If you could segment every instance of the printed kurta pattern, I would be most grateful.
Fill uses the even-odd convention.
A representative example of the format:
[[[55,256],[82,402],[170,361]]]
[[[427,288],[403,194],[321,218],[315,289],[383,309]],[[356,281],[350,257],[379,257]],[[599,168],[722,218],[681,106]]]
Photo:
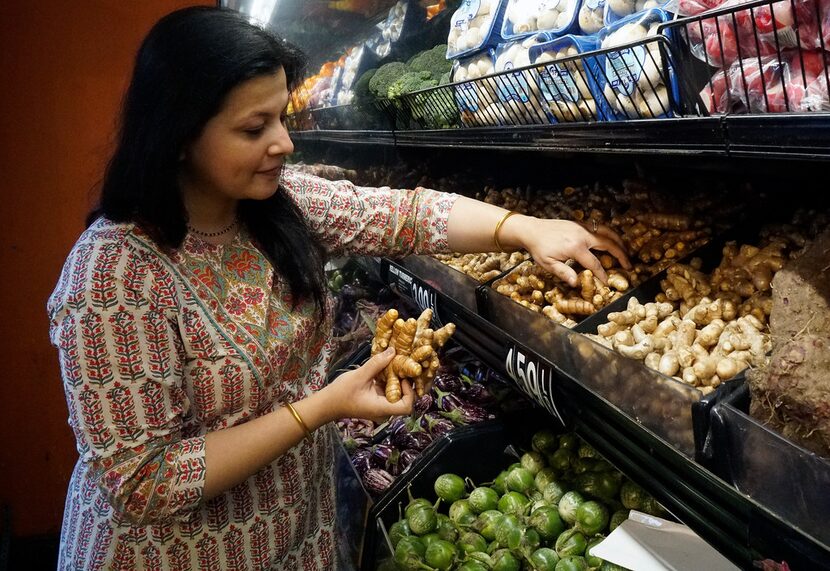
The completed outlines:
[[[70,481],[63,523],[59,569],[259,570],[272,569],[333,569],[339,567],[334,529],[336,500],[333,467],[338,436],[331,424],[321,429],[243,483],[205,502],[205,435],[273,411],[284,402],[297,400],[324,386],[330,353],[331,311],[321,319],[312,302],[302,302],[294,310],[287,286],[242,228],[231,244],[217,247],[188,235],[181,248],[168,256],[139,227],[99,219],[75,243],[48,304],[52,341],[58,349],[69,416],[80,457]],[[359,188],[347,182],[331,182],[285,170],[282,185],[302,211],[317,239],[332,253],[397,255],[446,251],[447,221],[455,196],[422,189],[411,191]]]

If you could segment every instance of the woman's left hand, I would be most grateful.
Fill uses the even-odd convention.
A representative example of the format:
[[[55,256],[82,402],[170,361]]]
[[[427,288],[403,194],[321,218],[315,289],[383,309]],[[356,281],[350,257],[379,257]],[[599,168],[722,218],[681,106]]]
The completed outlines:
[[[522,216],[512,216],[505,224],[513,223],[512,232],[539,265],[572,286],[577,286],[577,272],[565,262],[573,260],[590,271],[605,284],[608,277],[600,261],[591,250],[599,250],[607,252],[616,258],[625,269],[630,269],[631,265],[625,252],[624,243],[618,234],[606,226],[590,222],[585,226],[572,221],[544,219]]]

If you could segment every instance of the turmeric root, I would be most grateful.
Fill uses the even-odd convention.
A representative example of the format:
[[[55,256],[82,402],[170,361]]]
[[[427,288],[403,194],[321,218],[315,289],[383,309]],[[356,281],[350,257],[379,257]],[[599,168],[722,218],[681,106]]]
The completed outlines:
[[[404,379],[412,382],[418,396],[423,396],[428,383],[434,378],[440,363],[436,353],[447,341],[455,330],[455,325],[450,323],[439,329],[434,331],[429,327],[433,312],[427,308],[417,319],[404,320],[398,317],[397,311],[391,310],[380,319],[376,331],[382,331],[383,338],[373,340],[372,349],[374,354],[381,352],[387,347],[392,346],[397,353],[378,379],[385,384],[386,399],[396,403],[402,396],[401,383]]]
[[[449,323],[443,327],[439,329],[434,331],[433,336],[433,347],[436,349],[441,348],[454,333],[456,327],[454,323]]]
[[[410,357],[401,355],[396,355],[393,359],[389,366],[393,368],[397,376],[401,378],[411,378],[420,375],[422,371],[422,366]]]
[[[406,323],[403,319],[398,319],[393,326],[393,331],[392,344],[396,351],[396,355],[401,355],[408,356],[411,352],[417,326],[416,320],[410,318]]]
[[[377,354],[388,348],[393,331],[393,325],[398,318],[398,311],[393,308],[387,311],[378,321],[376,326],[375,335],[372,342],[371,353],[373,355]]]

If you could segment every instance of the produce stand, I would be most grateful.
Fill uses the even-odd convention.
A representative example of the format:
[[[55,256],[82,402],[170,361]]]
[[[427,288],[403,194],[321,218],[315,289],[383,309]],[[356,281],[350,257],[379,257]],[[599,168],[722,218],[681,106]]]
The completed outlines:
[[[586,336],[634,296],[649,300],[660,292],[662,273],[568,329],[494,291],[493,278],[483,283],[431,257],[413,256],[402,259],[360,258],[358,263],[414,310],[432,309],[435,324],[456,323],[454,341],[525,394],[539,408],[522,419],[508,417],[456,429],[435,440],[384,494],[369,498],[360,569],[374,569],[392,554],[387,529],[399,517],[397,505],[411,487],[416,495],[426,493],[437,474],[464,468],[475,480],[487,464],[470,461],[470,449],[483,458],[500,456],[506,446],[539,428],[572,429],[617,469],[652,494],[664,507],[740,568],[749,569],[761,559],[787,563],[790,569],[830,569],[830,538],[827,523],[830,463],[792,443],[748,415],[748,396],[743,374],[727,381],[707,395],[605,348]],[[560,192],[564,186],[652,173],[684,179],[693,178],[710,187],[739,179],[756,186],[757,198],[744,219],[732,219],[733,229],[769,222],[795,194],[801,207],[824,207],[823,197],[804,189],[825,175],[830,153],[830,112],[799,108],[785,79],[783,107],[769,114],[775,89],[765,82],[759,96],[765,109],[753,108],[745,63],[754,56],[743,53],[731,64],[741,71],[727,111],[710,108],[701,93],[716,88],[710,50],[694,56],[695,32],[714,22],[728,26],[749,13],[752,36],[760,48],[762,35],[755,17],[777,3],[763,0],[663,22],[660,35],[555,60],[565,70],[579,69],[594,82],[608,81],[607,68],[590,64],[624,50],[640,48],[658,63],[654,80],[677,88],[661,108],[605,122],[596,113],[568,120],[549,118],[534,123],[515,105],[463,118],[456,107],[460,90],[516,87],[517,77],[533,85],[545,68],[536,63],[481,78],[450,83],[404,94],[392,101],[375,101],[373,124],[361,123],[347,106],[306,111],[295,116],[292,137],[304,162],[326,162],[363,170],[404,164],[437,180],[454,170],[480,173],[479,190],[492,174],[514,186],[533,185],[537,193]],[[799,36],[794,47],[783,49],[779,43],[762,57],[782,69],[810,51]],[[440,37],[434,27],[447,26],[447,18],[436,18],[408,28],[413,38]],[[424,100],[433,113],[457,118],[439,130],[424,119]],[[730,235],[717,234],[707,248],[715,258]],[[402,36],[401,53],[415,53]],[[733,106],[744,101],[748,107],[742,115]],[[815,79],[830,86],[827,72]]]

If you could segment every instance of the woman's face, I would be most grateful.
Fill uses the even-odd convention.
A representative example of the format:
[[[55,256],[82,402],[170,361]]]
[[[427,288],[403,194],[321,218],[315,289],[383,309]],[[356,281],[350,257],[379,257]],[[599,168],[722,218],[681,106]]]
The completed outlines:
[[[197,199],[265,199],[274,194],[277,188],[285,157],[293,152],[293,144],[284,125],[284,116],[288,100],[286,76],[283,69],[279,69],[276,73],[251,79],[239,85],[229,93],[221,110],[207,122],[201,135],[185,152],[182,179],[184,191]]]

